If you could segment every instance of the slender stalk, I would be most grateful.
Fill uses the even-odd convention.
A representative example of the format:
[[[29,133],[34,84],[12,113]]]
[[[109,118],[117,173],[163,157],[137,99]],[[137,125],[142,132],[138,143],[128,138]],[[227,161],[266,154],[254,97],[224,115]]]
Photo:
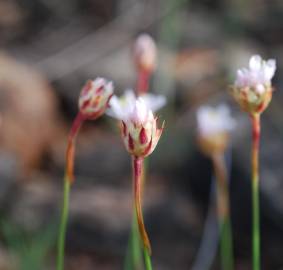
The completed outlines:
[[[253,239],[252,242],[253,264],[253,270],[260,270],[260,217],[259,194],[259,153],[260,131],[260,115],[255,113],[252,117],[252,165],[252,212],[253,210],[252,217],[252,235]]]
[[[74,161],[75,145],[75,141],[80,128],[84,120],[84,119],[81,113],[79,112],[76,117],[71,128],[68,140],[68,143],[66,153],[66,162],[65,179],[66,181],[70,181],[72,183],[74,180],[74,172],[73,174],[74,168]]]
[[[68,217],[69,207],[70,184],[70,181],[66,181],[65,179],[64,184],[64,188],[63,205],[61,217],[60,229],[59,233],[58,244],[58,249],[57,266],[57,270],[63,270],[64,268],[64,252],[65,246],[66,230]]]
[[[220,241],[221,249],[222,265],[222,269],[226,270],[227,269],[234,269],[233,247],[232,237],[231,222],[231,221],[229,217],[227,217],[223,220],[222,224],[221,237]]]
[[[75,141],[77,135],[83,120],[82,116],[79,112],[73,123],[68,140],[68,143],[66,153],[66,166],[64,180],[64,184],[63,199],[61,217],[57,247],[58,251],[57,258],[57,270],[63,270],[64,268],[65,241],[66,237],[66,231],[68,218],[69,208],[69,201],[71,184],[73,183],[74,179],[73,173],[74,163]]]
[[[150,254],[151,254],[151,248],[150,243],[145,227],[143,219],[142,208],[141,196],[142,188],[143,163],[144,159],[142,158],[137,157],[133,157],[133,165],[134,187],[134,194],[135,208],[140,236],[143,242],[144,253],[146,270],[152,270]]]
[[[138,71],[137,85],[136,87],[137,95],[141,95],[147,93],[148,91],[149,86],[150,72],[141,69],[139,70]]]
[[[220,236],[220,242],[221,258],[222,270],[233,270],[234,268],[233,246],[233,242],[232,235],[230,214],[229,197],[229,190],[228,185],[227,174],[224,157],[223,153],[216,153],[212,155],[212,159],[214,167],[216,177],[217,197],[217,204],[218,220],[221,233]]]
[[[141,269],[142,256],[140,239],[139,235],[139,231],[136,218],[136,212],[134,209],[133,214],[133,218],[131,228],[131,232],[130,237],[128,243],[127,253],[126,256],[124,269],[127,270],[137,269]],[[140,69],[139,68],[137,73],[138,75],[136,87],[136,92],[138,96],[147,93],[149,86],[150,74],[151,76],[150,72]],[[142,171],[142,190],[144,185],[146,172],[147,164],[148,163],[144,162],[144,167]]]
[[[141,240],[139,234],[139,230],[137,221],[136,216],[136,212],[137,211],[133,210],[133,216],[131,228],[131,232],[130,237],[128,241],[127,250],[124,267],[124,270],[138,270],[142,269],[142,257]],[[145,159],[143,163],[141,191],[141,196],[143,196],[143,191],[145,183],[149,157],[148,159]]]

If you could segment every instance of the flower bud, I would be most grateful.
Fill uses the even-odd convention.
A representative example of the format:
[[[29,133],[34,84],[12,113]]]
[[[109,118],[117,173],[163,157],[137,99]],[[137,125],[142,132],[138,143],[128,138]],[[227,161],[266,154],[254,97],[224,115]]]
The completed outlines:
[[[243,110],[251,114],[262,113],[266,108],[271,100],[273,91],[271,81],[274,75],[276,68],[276,64],[275,60],[271,59],[267,61],[263,60],[259,55],[255,55],[250,58],[249,64],[249,68],[243,68],[238,70],[236,80],[232,89],[232,93],[235,99]]]
[[[235,127],[235,123],[234,119],[230,116],[230,112],[227,106],[221,105],[216,108],[211,107],[207,106],[200,107],[197,112],[198,136],[198,142],[201,149],[206,155],[210,156],[216,153],[223,153],[227,147],[229,140],[229,132]]]
[[[109,101],[113,94],[113,86],[112,82],[108,82],[103,78],[98,78],[92,81],[90,79],[85,85],[82,90],[79,99],[79,109],[81,114],[84,119],[94,120],[101,116],[105,111],[108,107]]]
[[[138,69],[143,71],[147,73],[151,73],[155,70],[156,66],[156,46],[154,40],[147,34],[141,34],[137,39],[134,46],[134,55],[135,63]]]
[[[155,148],[159,140],[163,130],[163,127],[158,129],[157,124],[157,118],[154,117],[152,112],[146,106],[141,97],[135,103],[133,110],[129,114],[127,119],[122,120],[121,129],[122,137],[126,148],[128,152],[132,155],[136,157],[145,157],[151,154]]]

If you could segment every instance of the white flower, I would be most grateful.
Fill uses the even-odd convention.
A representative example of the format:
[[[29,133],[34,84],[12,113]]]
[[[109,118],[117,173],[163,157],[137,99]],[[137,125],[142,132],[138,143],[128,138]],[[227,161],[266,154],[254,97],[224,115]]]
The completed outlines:
[[[259,94],[263,94],[267,86],[268,88],[271,84],[271,80],[273,77],[275,73],[276,67],[276,62],[274,59],[270,59],[266,61],[262,59],[260,55],[255,55],[250,58],[249,64],[249,68],[243,68],[238,70],[237,73],[237,77],[235,82],[235,86],[239,88],[251,87],[252,88]]]
[[[119,98],[117,96],[113,96],[110,101],[109,103],[110,107],[106,112],[109,116],[125,121],[129,118],[133,111],[136,104],[137,99],[133,91],[131,90],[126,90],[124,95]],[[158,110],[163,107],[166,103],[166,98],[161,95],[145,94],[141,96],[142,101],[148,109],[154,112]]]
[[[197,113],[197,117],[198,131],[201,137],[207,137],[217,135],[231,131],[235,126],[235,120],[231,117],[229,108],[225,105],[219,105],[219,106],[215,108],[210,106],[202,106],[198,109]]]
[[[276,61],[272,59],[266,61],[262,59],[259,55],[255,55],[250,58],[249,64],[249,68],[243,68],[237,71],[237,77],[234,85],[232,88],[232,94],[243,110],[251,114],[257,114],[261,113],[266,109],[270,102],[272,98],[272,94],[273,90],[271,82],[276,70]]]

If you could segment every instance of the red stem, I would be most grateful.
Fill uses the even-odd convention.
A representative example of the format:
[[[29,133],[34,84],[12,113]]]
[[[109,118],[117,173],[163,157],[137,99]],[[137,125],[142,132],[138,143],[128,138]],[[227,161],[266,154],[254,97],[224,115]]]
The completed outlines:
[[[137,94],[138,96],[144,94],[148,92],[149,84],[150,74],[151,73],[147,71],[142,69],[139,69],[138,73],[137,84],[137,90],[136,88]]]
[[[259,168],[258,161],[259,148],[260,134],[260,115],[258,114],[256,114],[252,116],[252,140],[253,144],[252,149],[252,168],[256,175],[256,177],[253,177],[255,181],[258,181],[258,176],[257,178],[258,172],[258,166]]]
[[[151,253],[151,247],[150,243],[145,227],[143,219],[142,208],[141,196],[142,188],[143,163],[144,159],[139,157],[133,157],[133,164],[134,184],[134,196],[135,206],[138,224],[140,234],[141,238],[143,241],[144,246],[147,250],[150,255]]]
[[[84,119],[81,113],[79,112],[76,117],[72,125],[68,139],[68,142],[66,152],[66,165],[65,180],[69,181],[72,184],[74,181],[74,161],[75,145],[75,141],[79,130],[84,120]]]

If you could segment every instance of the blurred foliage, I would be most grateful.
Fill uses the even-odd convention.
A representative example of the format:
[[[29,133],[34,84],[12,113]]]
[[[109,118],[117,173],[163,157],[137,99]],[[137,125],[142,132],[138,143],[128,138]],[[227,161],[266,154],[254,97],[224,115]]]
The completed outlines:
[[[47,256],[51,249],[54,245],[56,237],[56,229],[54,225],[49,225],[42,230],[35,233],[30,233],[11,223],[5,221],[1,223],[1,231],[8,250],[12,258],[16,256],[17,265],[19,270],[35,270],[44,269],[44,265],[46,265]]]

